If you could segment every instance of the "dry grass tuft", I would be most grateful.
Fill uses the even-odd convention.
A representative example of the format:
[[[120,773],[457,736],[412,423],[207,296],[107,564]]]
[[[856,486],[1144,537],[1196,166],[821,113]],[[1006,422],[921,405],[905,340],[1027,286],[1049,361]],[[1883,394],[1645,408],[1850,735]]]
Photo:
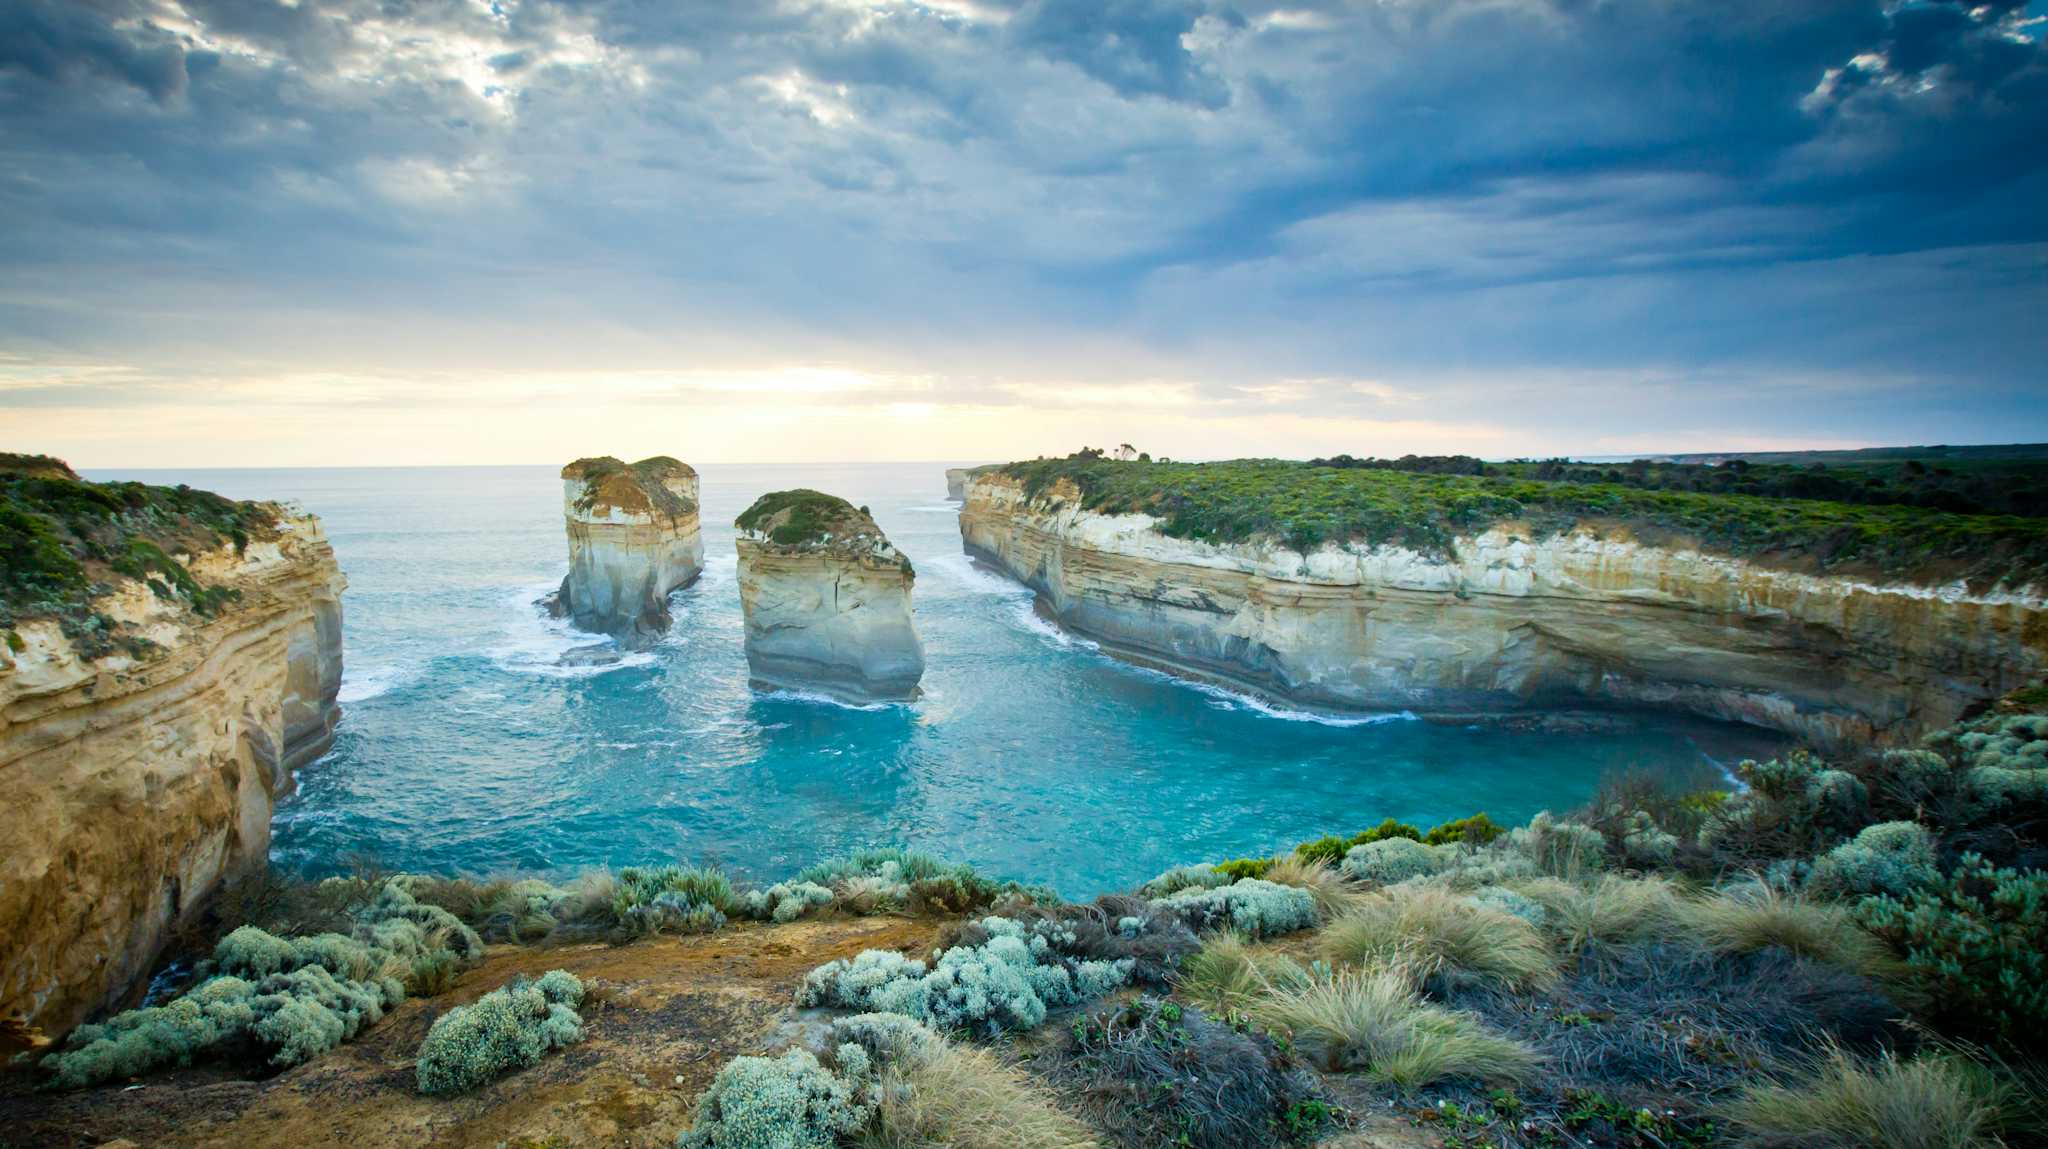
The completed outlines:
[[[1276,989],[1255,1004],[1252,1013],[1260,1022],[1288,1031],[1299,1045],[1316,1052],[1327,1069],[1359,1069],[1407,1090],[1451,1076],[1514,1084],[1532,1080],[1542,1060],[1529,1046],[1489,1031],[1473,1015],[1452,1011],[1424,1002],[1409,970],[1391,967],[1371,971],[1347,971],[1291,989]]]
[[[1049,1093],[1025,1074],[984,1048],[947,1043],[920,1062],[885,1072],[877,1118],[854,1142],[863,1149],[1097,1149],[1097,1138],[1085,1125],[1056,1106]]]
[[[1773,946],[1813,959],[1873,977],[1894,972],[1896,964],[1881,942],[1858,925],[1849,907],[1783,894],[1759,885],[1677,902],[1677,921],[1693,940],[1720,954],[1752,954]]]
[[[1655,942],[1669,939],[1680,932],[1679,897],[1669,880],[1658,876],[1635,878],[1605,875],[1588,887],[1555,880],[1541,880],[1515,884],[1512,888],[1544,906],[1549,912],[1548,926],[1559,938],[1565,952],[1577,955],[1595,947]]]
[[[1243,936],[1225,933],[1214,936],[1199,952],[1184,959],[1174,982],[1175,991],[1214,1018],[1249,1012],[1254,1002],[1278,987],[1298,987],[1306,983],[1309,975],[1293,960],[1281,954],[1259,952]]]
[[[1428,984],[1441,987],[1478,985],[1520,991],[1548,984],[1556,978],[1557,964],[1537,928],[1520,918],[1434,886],[1396,886],[1371,896],[1350,914],[1327,927],[1321,939],[1323,953],[1332,963],[1371,966],[1397,961],[1413,967]]]
[[[1326,861],[1305,859],[1293,853],[1277,856],[1263,876],[1269,881],[1306,890],[1314,899],[1319,912],[1326,921],[1341,917],[1355,909],[1370,897],[1369,892]]]
[[[1982,1070],[1953,1056],[1938,1054],[1903,1060],[1888,1052],[1870,1062],[1832,1047],[1809,1077],[1796,1083],[1751,1087],[1724,1108],[1729,1118],[1759,1140],[1788,1141],[1818,1149],[1987,1149],[2004,1144],[1994,1133],[2006,1091]]]

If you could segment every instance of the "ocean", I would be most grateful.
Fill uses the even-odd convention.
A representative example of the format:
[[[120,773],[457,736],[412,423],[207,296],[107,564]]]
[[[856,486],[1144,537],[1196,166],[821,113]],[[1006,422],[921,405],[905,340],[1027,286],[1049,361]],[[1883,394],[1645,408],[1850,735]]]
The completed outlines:
[[[1402,715],[1338,718],[1295,712],[1121,663],[1041,618],[1029,591],[965,557],[939,463],[701,467],[705,574],[674,596],[675,628],[659,646],[607,667],[563,668],[559,655],[594,639],[543,617],[534,604],[567,570],[559,484],[554,467],[96,471],[89,476],[187,484],[238,497],[294,500],[321,516],[347,578],[343,719],[333,751],[305,769],[275,815],[273,862],[316,876],[364,863],[432,873],[570,875],[589,867],[706,859],[767,881],[858,845],[907,844],[1078,897],[1128,887],[1179,863],[1266,853],[1327,832],[1349,832],[1391,817],[1423,825],[1483,810],[1505,823],[1584,802],[1605,772],[1640,767],[1693,784],[1715,784],[1736,757],[1769,751],[1776,740],[1756,730],[1675,718],[1643,720],[1620,732],[1539,732],[1440,725]],[[918,571],[913,604],[929,664],[919,702],[857,709],[801,695],[750,690],[743,653],[732,518],[760,493],[804,485],[865,504]]]

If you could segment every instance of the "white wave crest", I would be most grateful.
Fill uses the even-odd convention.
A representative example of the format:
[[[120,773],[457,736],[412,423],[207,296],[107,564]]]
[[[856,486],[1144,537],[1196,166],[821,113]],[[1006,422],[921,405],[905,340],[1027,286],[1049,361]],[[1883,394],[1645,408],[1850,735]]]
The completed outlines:
[[[343,704],[361,703],[381,696],[401,686],[408,685],[420,676],[422,668],[414,664],[407,663],[379,666],[359,666],[345,662],[342,680],[336,700]]]
[[[987,568],[965,553],[953,553],[928,561],[926,566],[974,593],[1006,600],[1013,620],[1019,627],[1032,633],[1055,647],[1092,651],[1099,650],[1099,644],[1068,632],[1037,611],[1037,595],[1031,588]]]
[[[502,672],[568,679],[591,677],[627,668],[654,665],[657,656],[651,651],[622,652],[617,661],[595,664],[563,665],[563,656],[574,649],[596,646],[617,646],[613,639],[578,630],[565,620],[550,617],[537,601],[560,584],[550,583],[521,587],[506,597],[505,621],[498,643],[483,652]]]
[[[895,707],[911,705],[904,702],[874,702],[862,704],[850,703],[822,693],[786,688],[777,688],[759,692],[758,697],[767,700],[828,705],[841,709],[868,712],[884,711]]]

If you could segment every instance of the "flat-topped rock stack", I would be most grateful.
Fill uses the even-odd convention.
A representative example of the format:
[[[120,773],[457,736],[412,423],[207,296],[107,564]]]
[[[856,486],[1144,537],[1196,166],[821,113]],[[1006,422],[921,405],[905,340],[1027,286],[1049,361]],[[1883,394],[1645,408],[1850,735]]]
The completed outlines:
[[[915,697],[925,662],[911,614],[913,566],[890,542],[865,509],[823,492],[800,489],[765,494],[737,518],[738,578],[745,621],[745,645],[752,679],[770,687],[815,691],[854,703]]]
[[[630,464],[608,456],[575,460],[562,469],[565,525],[570,549],[570,571],[548,605],[555,615],[568,618],[580,629],[611,636],[625,647],[645,647],[659,640],[671,623],[666,599],[671,591],[695,581],[703,567],[696,471],[670,456],[655,456]]]

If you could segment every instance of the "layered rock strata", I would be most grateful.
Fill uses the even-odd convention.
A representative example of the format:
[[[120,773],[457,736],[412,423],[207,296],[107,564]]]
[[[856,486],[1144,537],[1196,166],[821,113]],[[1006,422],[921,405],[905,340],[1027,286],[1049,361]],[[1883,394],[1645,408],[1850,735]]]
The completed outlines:
[[[814,691],[853,703],[914,698],[925,666],[912,615],[913,568],[866,512],[830,495],[801,490],[766,494],[738,519],[738,578],[745,621],[745,647],[752,679],[764,686]]]
[[[667,595],[699,578],[703,563],[696,471],[676,459],[659,456],[628,465],[612,457],[578,459],[563,468],[564,514],[571,568],[548,607],[583,630],[612,636],[625,647],[645,647],[659,640],[671,624]]]
[[[965,501],[965,486],[971,471],[967,468],[950,468],[945,471],[945,476],[948,498],[957,501]]]
[[[1777,729],[1824,747],[1904,743],[2037,676],[2048,664],[2048,619],[2039,587],[1973,592],[1960,584],[1885,583],[1773,569],[1743,559],[1639,542],[1622,526],[1589,526],[1545,536],[1516,521],[1456,540],[1448,558],[1396,546],[1327,546],[1305,555],[1272,542],[1216,545],[1164,536],[1149,516],[1094,514],[1067,483],[1030,498],[1016,479],[996,471],[969,478],[960,523],[965,548],[1033,588],[1060,623],[1132,658],[1310,707],[1467,716],[1586,704],[1662,706]]]
[[[201,585],[240,592],[206,617],[189,608],[156,579],[119,579],[91,608],[143,642],[97,658],[81,652],[54,618],[21,620],[0,659],[0,842],[0,1021],[16,1035],[59,1035],[83,1019],[132,997],[171,935],[225,882],[266,866],[273,806],[292,787],[294,769],[324,753],[334,737],[342,666],[342,576],[316,517],[276,508],[275,525],[237,551],[232,545],[178,559]]]

